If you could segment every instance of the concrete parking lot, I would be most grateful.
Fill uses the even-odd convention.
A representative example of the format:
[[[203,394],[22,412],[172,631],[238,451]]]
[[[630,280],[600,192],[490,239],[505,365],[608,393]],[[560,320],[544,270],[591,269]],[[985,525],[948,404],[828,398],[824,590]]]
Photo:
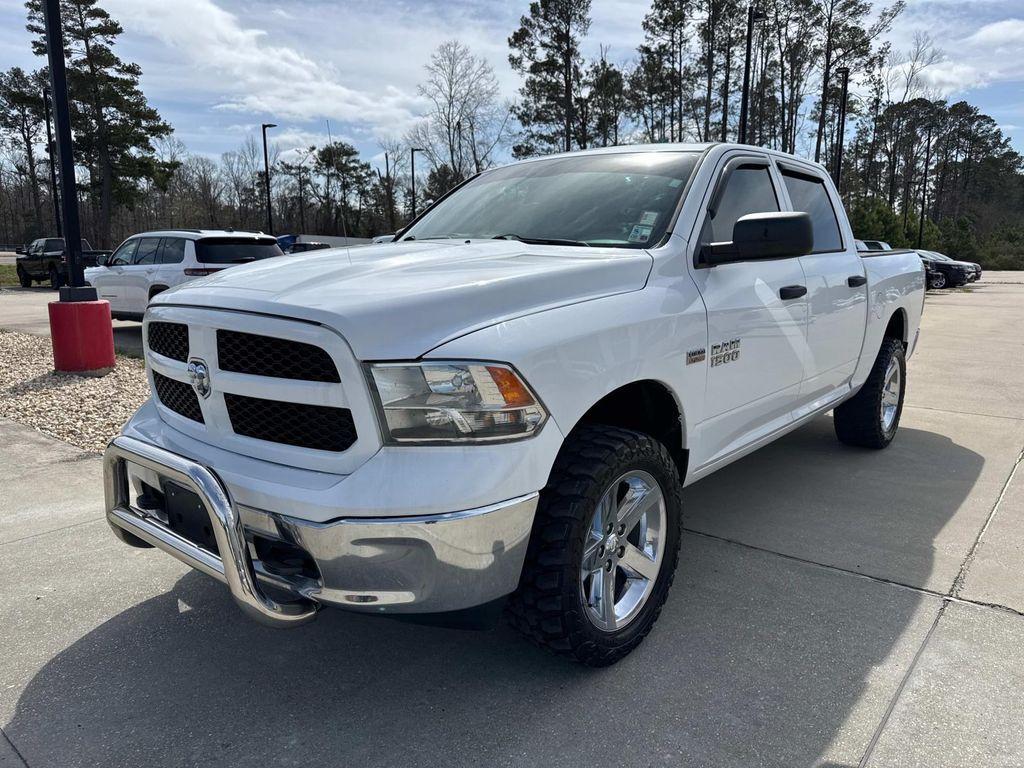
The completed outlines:
[[[50,336],[47,303],[58,300],[57,292],[45,285],[36,285],[31,288],[0,288],[0,328],[42,336]],[[142,357],[142,348],[141,323],[128,321],[113,321],[114,344],[117,352],[136,357]]]
[[[505,627],[486,634],[440,629],[328,610],[310,625],[286,633],[257,626],[237,612],[224,587],[154,550],[135,550],[116,542],[103,520],[100,459],[10,422],[0,422],[0,649],[0,766],[502,765],[515,766],[1024,766],[1024,499],[1024,274],[1003,273],[965,290],[929,294],[899,437],[887,452],[862,452],[837,443],[827,416],[687,489],[684,497],[687,520],[679,573],[660,621],[640,649],[614,668],[596,671],[573,666],[530,647]],[[0,327],[9,300],[0,295]]]

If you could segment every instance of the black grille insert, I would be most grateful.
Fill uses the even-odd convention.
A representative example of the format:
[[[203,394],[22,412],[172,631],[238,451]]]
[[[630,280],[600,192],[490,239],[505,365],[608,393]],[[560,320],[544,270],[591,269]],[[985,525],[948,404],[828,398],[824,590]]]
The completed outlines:
[[[189,353],[188,326],[180,323],[160,322],[151,322],[148,326],[147,337],[150,350],[156,353],[172,359],[187,362]]]
[[[340,379],[336,366],[326,351],[315,345],[284,339],[222,329],[217,331],[219,368],[223,370],[276,378],[337,383]]]
[[[344,451],[355,442],[357,435],[351,413],[349,409],[268,400],[229,393],[225,393],[224,398],[234,433],[262,440],[313,449],[337,452]]]
[[[200,423],[205,423],[196,393],[190,385],[170,378],[154,371],[153,378],[157,397],[164,406],[184,417]]]

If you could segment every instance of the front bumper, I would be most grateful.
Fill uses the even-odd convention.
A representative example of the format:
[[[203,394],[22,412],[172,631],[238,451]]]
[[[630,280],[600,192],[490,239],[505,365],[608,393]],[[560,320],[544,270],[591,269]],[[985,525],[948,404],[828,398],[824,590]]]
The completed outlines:
[[[188,458],[125,435],[112,439],[105,453],[105,488],[107,519],[120,539],[131,542],[130,534],[226,584],[234,599],[248,615],[273,626],[293,626],[312,619],[322,604],[375,613],[429,613],[453,611],[479,606],[513,592],[518,583],[538,498],[537,492],[480,508],[426,516],[377,518],[365,517],[312,522],[235,503],[214,471]],[[133,485],[141,478],[157,477],[195,493],[208,515],[218,551],[212,551],[173,531],[156,510],[140,505],[132,495]],[[284,572],[259,555],[275,542],[302,553],[313,566],[300,573]]]

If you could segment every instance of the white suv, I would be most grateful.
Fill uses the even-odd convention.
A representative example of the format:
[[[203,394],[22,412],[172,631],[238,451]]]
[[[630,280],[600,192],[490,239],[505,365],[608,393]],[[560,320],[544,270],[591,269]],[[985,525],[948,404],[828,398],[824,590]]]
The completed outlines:
[[[167,230],[142,233],[129,237],[109,257],[103,265],[87,269],[85,273],[86,281],[97,289],[100,298],[109,301],[113,319],[141,320],[152,297],[163,291],[200,276],[208,275],[233,265],[283,255],[274,237],[260,233],[219,230]]]

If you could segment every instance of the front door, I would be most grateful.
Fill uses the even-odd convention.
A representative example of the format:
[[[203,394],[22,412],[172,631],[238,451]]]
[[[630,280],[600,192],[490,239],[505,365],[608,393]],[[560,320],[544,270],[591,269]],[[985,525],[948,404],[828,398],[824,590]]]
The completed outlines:
[[[152,282],[152,276],[157,268],[157,260],[160,244],[160,237],[146,237],[138,239],[138,246],[130,265],[124,268],[124,304],[126,312],[141,314],[145,312],[148,303],[150,286]]]
[[[708,320],[707,365],[705,408],[696,445],[695,468],[724,458],[788,423],[798,400],[806,356],[807,299],[802,293],[806,283],[799,257],[722,264],[712,267],[692,267],[692,274],[704,300]],[[696,247],[706,243],[731,241],[733,225],[742,216],[752,213],[780,211],[781,203],[773,172],[765,156],[744,156],[729,159],[721,170]]]

